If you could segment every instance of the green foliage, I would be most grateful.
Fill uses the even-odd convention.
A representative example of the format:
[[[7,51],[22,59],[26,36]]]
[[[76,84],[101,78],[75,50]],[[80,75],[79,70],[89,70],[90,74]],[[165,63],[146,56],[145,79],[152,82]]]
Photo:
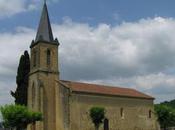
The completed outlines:
[[[94,124],[96,129],[98,129],[101,123],[103,123],[103,121],[105,117],[105,109],[102,107],[92,107],[90,110],[90,115],[91,119]]]
[[[170,100],[172,101],[167,101],[160,103],[163,105],[165,105],[171,107],[175,109],[175,100]]]
[[[37,121],[41,121],[42,119],[42,114],[39,112],[34,112],[27,109],[27,107],[20,105],[6,105],[2,107],[0,107],[1,114],[2,112],[3,122],[3,126],[6,128],[26,128],[27,125],[33,123],[35,123]]]
[[[16,79],[17,87],[15,92],[12,92],[11,90],[11,94],[15,99],[15,103],[18,104],[27,106],[27,97],[28,81],[28,77],[30,70],[30,60],[29,55],[27,51],[26,50],[22,56],[21,56],[18,68]]]
[[[162,128],[166,129],[168,127],[174,126],[175,124],[175,110],[172,108],[166,105],[158,104],[159,105],[155,105],[155,111],[158,117],[158,120]]]

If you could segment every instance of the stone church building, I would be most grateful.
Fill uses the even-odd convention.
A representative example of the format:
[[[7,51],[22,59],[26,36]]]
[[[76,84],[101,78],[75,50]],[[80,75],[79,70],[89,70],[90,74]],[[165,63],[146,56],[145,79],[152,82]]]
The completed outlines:
[[[43,9],[37,33],[35,40],[33,40],[30,46],[31,50],[31,69],[29,77],[28,100],[28,105],[29,109],[42,112],[44,117],[43,121],[37,123],[33,125],[28,126],[27,130],[94,130],[94,126],[90,118],[89,113],[89,109],[95,106],[99,106],[104,107],[106,111],[104,123],[100,126],[100,130],[156,130],[156,119],[154,113],[153,102],[154,98],[150,96],[133,89],[126,88],[105,86],[103,85],[91,84],[69,81],[60,80],[59,75],[59,67],[58,50],[59,44],[58,40],[53,37],[51,26],[46,3],[45,2]]]

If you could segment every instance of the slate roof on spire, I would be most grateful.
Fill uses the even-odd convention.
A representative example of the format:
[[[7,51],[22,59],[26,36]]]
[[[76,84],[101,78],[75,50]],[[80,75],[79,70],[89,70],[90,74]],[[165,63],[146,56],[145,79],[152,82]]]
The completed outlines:
[[[54,40],[51,26],[48,12],[46,3],[44,3],[44,4],[41,16],[39,25],[37,33],[35,40],[35,42],[42,41],[50,42],[54,42]]]

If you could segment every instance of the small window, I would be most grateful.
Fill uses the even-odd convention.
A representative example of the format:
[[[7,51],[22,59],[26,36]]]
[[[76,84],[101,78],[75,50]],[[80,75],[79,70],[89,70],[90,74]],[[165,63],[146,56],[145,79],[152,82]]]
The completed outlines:
[[[124,118],[124,109],[122,107],[120,110],[120,114],[121,118]]]
[[[50,65],[51,61],[51,54],[50,50],[47,50],[47,65]]]
[[[152,112],[153,111],[149,110],[149,118],[153,117],[152,116]]]
[[[37,67],[36,66],[37,57],[36,59],[37,56],[36,51],[33,51],[33,67]]]

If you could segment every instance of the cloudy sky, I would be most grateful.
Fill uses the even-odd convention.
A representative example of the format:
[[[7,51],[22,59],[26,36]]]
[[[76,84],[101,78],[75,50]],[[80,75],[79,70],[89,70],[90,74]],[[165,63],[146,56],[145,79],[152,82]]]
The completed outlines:
[[[133,1],[125,0],[48,0],[48,5],[54,36],[58,38],[61,44],[59,50],[59,56],[61,79],[95,83],[133,88],[156,97],[155,103],[167,100],[175,99],[175,0],[131,0]],[[20,56],[24,50],[29,50],[30,43],[35,37],[43,2],[42,0],[0,0],[0,105],[12,103],[13,99],[8,92],[11,90],[15,90],[16,86],[15,80],[17,68]]]

